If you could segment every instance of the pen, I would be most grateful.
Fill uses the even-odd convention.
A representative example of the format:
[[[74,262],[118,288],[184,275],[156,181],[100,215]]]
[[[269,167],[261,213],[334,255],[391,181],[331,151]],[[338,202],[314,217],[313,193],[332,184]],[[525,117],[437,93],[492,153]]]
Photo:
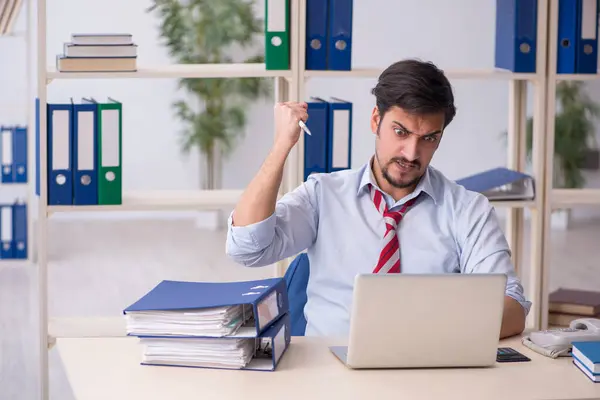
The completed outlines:
[[[307,134],[312,136],[312,134],[306,125],[301,119],[298,123],[299,125]]]

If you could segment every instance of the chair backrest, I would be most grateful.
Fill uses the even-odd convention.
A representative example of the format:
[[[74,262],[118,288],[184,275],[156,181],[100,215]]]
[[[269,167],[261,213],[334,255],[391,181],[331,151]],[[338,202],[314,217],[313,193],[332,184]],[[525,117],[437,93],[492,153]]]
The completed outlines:
[[[284,277],[287,285],[289,301],[291,324],[291,336],[304,336],[306,325],[306,320],[304,316],[304,309],[307,299],[307,294],[306,292],[310,270],[308,257],[306,253],[301,253],[292,261],[287,270]]]

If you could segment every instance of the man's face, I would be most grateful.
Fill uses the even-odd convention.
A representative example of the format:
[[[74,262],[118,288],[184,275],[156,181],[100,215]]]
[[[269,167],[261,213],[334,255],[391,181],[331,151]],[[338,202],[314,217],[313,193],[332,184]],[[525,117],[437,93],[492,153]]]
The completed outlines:
[[[381,119],[376,107],[373,111],[371,122],[372,131],[376,134],[376,148],[375,161],[378,165],[385,180],[394,187],[399,188],[409,187],[416,183],[424,173],[438,147],[444,126],[444,113],[417,116],[410,114],[397,107],[391,107]]]

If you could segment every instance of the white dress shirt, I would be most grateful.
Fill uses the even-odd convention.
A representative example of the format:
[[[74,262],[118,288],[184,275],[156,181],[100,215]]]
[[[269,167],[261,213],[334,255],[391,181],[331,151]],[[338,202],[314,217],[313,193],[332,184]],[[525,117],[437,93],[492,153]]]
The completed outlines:
[[[307,320],[306,335],[347,336],[349,332],[349,322],[354,278],[357,273],[371,273],[378,261],[386,228],[383,217],[375,207],[369,193],[369,184],[376,186],[369,162],[359,168],[324,174],[313,174],[300,186],[279,199],[274,214],[260,222],[243,227],[236,226],[229,216],[226,253],[237,262],[249,267],[258,267],[268,265],[306,250],[310,264],[310,275],[307,291],[308,300],[304,312]],[[414,191],[396,203],[390,195],[385,195],[389,210],[394,211],[411,199],[417,197],[416,203],[409,209],[400,222],[397,231],[400,247],[402,273],[504,273],[508,277],[506,295],[516,298],[528,314],[531,303],[525,299],[522,286],[514,271],[509,247],[493,208],[485,196],[468,190],[445,177],[441,172],[430,166]]]

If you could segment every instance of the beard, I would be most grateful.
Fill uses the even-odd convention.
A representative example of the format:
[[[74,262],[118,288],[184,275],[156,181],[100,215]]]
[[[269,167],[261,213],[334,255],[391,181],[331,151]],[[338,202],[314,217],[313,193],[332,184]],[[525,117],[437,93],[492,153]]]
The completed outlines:
[[[390,159],[384,166],[380,161],[379,156],[376,154],[377,161],[380,167],[382,174],[383,178],[392,186],[399,189],[404,189],[416,185],[422,177],[422,174],[418,174],[418,175],[411,179],[403,179],[399,177],[394,177],[390,172],[390,167],[392,167],[396,164],[399,163],[412,168],[412,171],[419,171],[421,167],[421,163],[417,160],[412,162],[403,157],[397,157]]]

